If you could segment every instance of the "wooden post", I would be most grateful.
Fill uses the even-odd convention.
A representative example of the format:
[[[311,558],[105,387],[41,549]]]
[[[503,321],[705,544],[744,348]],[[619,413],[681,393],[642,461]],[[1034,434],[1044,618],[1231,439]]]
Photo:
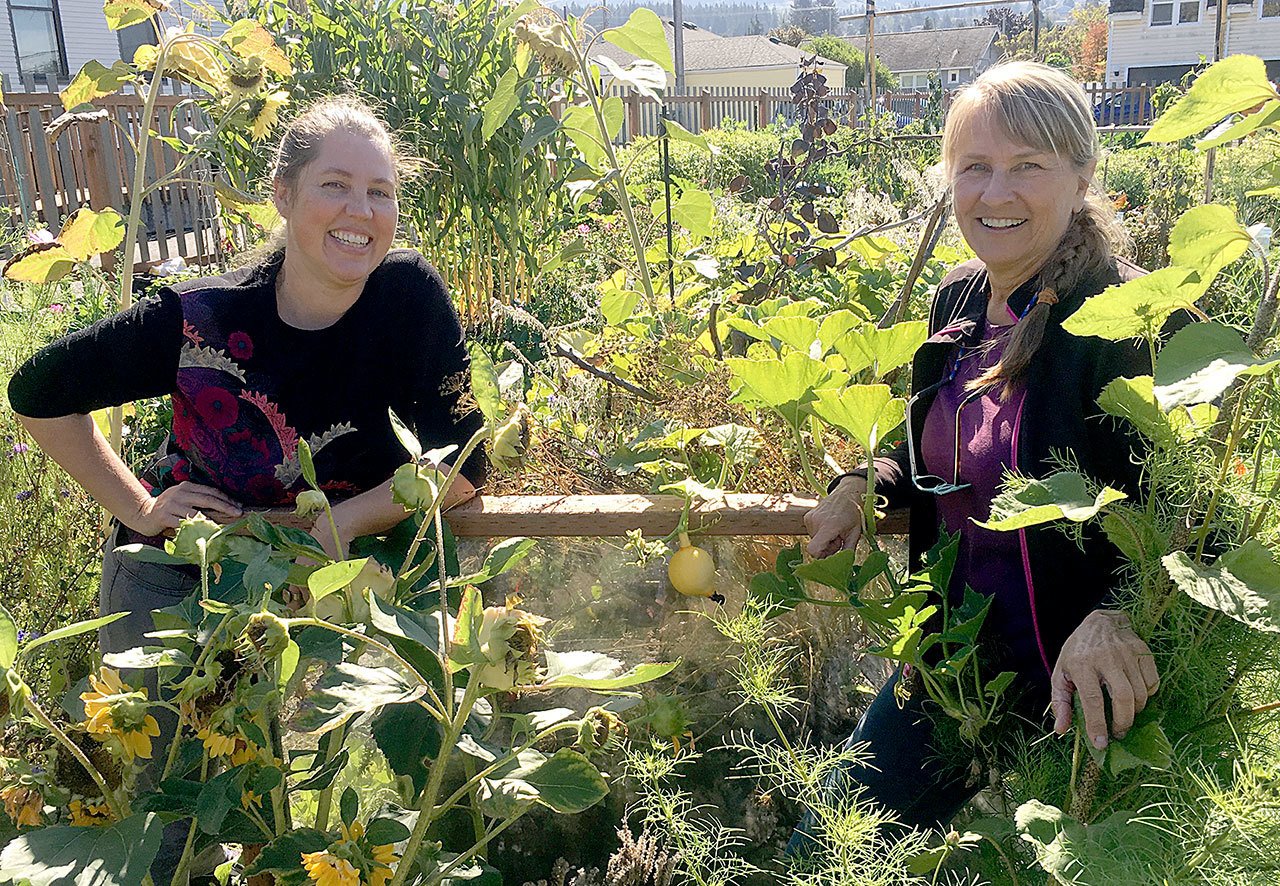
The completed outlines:
[[[107,169],[109,157],[103,138],[105,126],[91,123],[83,127],[84,161],[86,170],[89,205],[93,210],[98,211],[113,207]],[[102,254],[101,258],[103,270],[111,274],[115,265],[115,256],[114,252]],[[126,251],[131,250],[131,244],[125,244]]]
[[[701,90],[699,102],[699,132],[705,131],[711,128],[711,94],[709,89],[705,88]]]
[[[630,90],[625,99],[627,107],[627,116],[628,122],[626,143],[631,143],[637,138],[640,132],[640,105],[641,97],[639,93]]]
[[[769,93],[763,88],[761,88],[758,95],[758,129],[764,129],[769,125],[771,116],[771,103]]]

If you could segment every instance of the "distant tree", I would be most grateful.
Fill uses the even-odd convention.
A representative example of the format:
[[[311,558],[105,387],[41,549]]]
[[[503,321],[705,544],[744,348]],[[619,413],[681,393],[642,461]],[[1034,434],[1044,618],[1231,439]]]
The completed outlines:
[[[926,16],[923,26],[923,30],[931,30],[935,29],[933,20],[931,16]]]
[[[1071,22],[1068,28],[1071,44],[1077,48],[1072,67],[1073,74],[1082,81],[1100,81],[1105,79],[1108,34],[1107,7],[1099,2],[1073,8],[1071,15]]]
[[[753,17],[748,29],[748,35],[762,35],[764,31],[764,28],[758,16]]]
[[[769,30],[767,36],[777,39],[780,43],[797,47],[812,35],[802,28],[794,24],[786,24]]]
[[[835,0],[791,0],[789,23],[801,28],[810,34],[827,34],[834,32],[836,20]]]
[[[803,51],[847,66],[844,85],[847,89],[860,89],[864,87],[866,66],[864,53],[845,39],[830,35],[807,38],[800,46]],[[898,78],[886,69],[881,61],[876,64],[876,83],[878,89],[893,90],[898,88]]]
[[[988,10],[985,15],[975,21],[975,25],[988,25],[997,27],[1003,37],[1010,38],[1032,29],[1033,25],[1031,15],[1008,7],[999,7]]]

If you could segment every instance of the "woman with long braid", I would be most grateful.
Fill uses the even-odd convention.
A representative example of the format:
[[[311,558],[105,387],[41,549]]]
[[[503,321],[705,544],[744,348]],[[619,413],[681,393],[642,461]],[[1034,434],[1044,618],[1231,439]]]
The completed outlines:
[[[1064,455],[1093,479],[1138,497],[1141,487],[1139,442],[1097,406],[1102,387],[1117,377],[1150,374],[1148,350],[1135,343],[1073,336],[1061,324],[1089,297],[1142,272],[1116,255],[1124,240],[1114,210],[1093,185],[1099,146],[1088,100],[1080,86],[1060,71],[1035,63],[1019,62],[993,67],[954,98],[943,134],[942,155],[957,224],[977,258],[954,269],[939,285],[929,318],[930,337],[914,356],[907,443],[874,462],[875,488],[893,508],[910,508],[909,552],[915,564],[944,531],[960,535],[958,559],[949,590],[956,601],[967,586],[992,599],[982,641],[984,662],[1018,674],[1019,713],[1036,720],[1051,705],[1055,732],[1067,732],[1078,696],[1089,741],[1100,748],[1126,732],[1159,684],[1153,657],[1124,614],[1109,607],[1121,558],[1101,533],[1088,526],[1077,540],[1050,526],[1003,533],[980,528],[1007,472],[1041,478],[1057,470]],[[981,787],[970,760],[943,741],[921,690],[900,707],[894,687],[911,676],[897,673],[876,696],[849,742],[866,744],[870,760],[846,773],[907,826],[941,826]],[[867,486],[865,471],[835,478],[826,497],[807,517],[811,554],[819,558],[856,545],[862,525],[861,503]]]

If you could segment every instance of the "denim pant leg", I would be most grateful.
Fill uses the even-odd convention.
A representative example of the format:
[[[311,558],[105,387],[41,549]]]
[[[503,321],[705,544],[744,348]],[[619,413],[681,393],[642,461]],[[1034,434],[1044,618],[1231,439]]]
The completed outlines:
[[[847,749],[863,744],[866,762],[850,763],[832,775],[826,789],[835,797],[863,788],[862,799],[872,801],[893,814],[901,826],[935,828],[946,825],[982,785],[966,783],[970,759],[953,746],[943,751],[936,746],[933,721],[925,709],[925,693],[917,689],[901,707],[893,692],[902,675],[898,670],[876,696],[845,745]],[[814,815],[807,812],[789,842],[787,853],[796,857],[813,848]]]
[[[121,652],[134,647],[159,643],[145,637],[154,627],[151,610],[175,605],[192,592],[200,582],[186,571],[169,565],[143,562],[115,552],[114,548],[119,544],[120,531],[111,534],[104,557],[99,605],[102,616],[128,610],[128,615],[99,629],[99,643],[103,652]],[[156,886],[169,886],[183,850],[189,827],[189,821],[180,820],[165,826],[160,848],[150,870]],[[177,725],[175,714],[162,708],[154,708],[150,711],[156,718],[161,734],[153,742],[153,758],[140,778],[140,787],[153,787],[160,777]],[[124,675],[130,685],[146,687],[150,699],[159,698],[157,669],[146,669]]]

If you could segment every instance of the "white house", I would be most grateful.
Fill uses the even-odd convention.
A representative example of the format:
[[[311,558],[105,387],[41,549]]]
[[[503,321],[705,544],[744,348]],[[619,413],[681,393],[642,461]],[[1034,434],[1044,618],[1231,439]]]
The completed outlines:
[[[1106,78],[1109,83],[1134,85],[1176,82],[1203,59],[1213,58],[1218,0],[1110,0]],[[1280,0],[1228,0],[1225,40],[1225,54],[1250,54],[1265,59],[1269,77],[1280,80]]]
[[[985,26],[879,33],[875,34],[874,51],[881,64],[899,78],[900,87],[907,91],[928,89],[931,74],[938,74],[944,89],[956,89],[970,82],[1003,56],[996,43],[1000,33],[995,26]],[[866,51],[866,35],[843,38],[861,51]]]
[[[0,18],[0,69],[16,89],[25,75],[35,75],[43,83],[46,75],[52,75],[63,84],[76,75],[87,61],[96,60],[108,66],[120,58],[131,59],[136,48],[143,43],[155,43],[154,31],[149,24],[135,25],[117,32],[107,28],[101,0],[4,0],[5,13]],[[169,25],[175,25],[190,18],[194,4],[181,0],[175,0],[163,15]]]

